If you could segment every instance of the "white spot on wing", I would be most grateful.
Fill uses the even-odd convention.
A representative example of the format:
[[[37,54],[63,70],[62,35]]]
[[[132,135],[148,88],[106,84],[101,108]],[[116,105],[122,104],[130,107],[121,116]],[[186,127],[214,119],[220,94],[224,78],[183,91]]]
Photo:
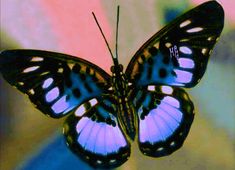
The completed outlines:
[[[214,39],[212,36],[210,37],[207,38],[208,41],[212,41]]]
[[[176,69],[174,69],[174,70],[176,74],[176,81],[180,83],[187,83],[191,82],[192,78],[192,76],[193,76],[191,72],[184,71]]]
[[[23,73],[26,73],[34,71],[38,69],[40,67],[38,66],[32,66],[34,67],[30,67],[23,70]]]
[[[93,106],[97,104],[98,102],[96,98],[92,98],[94,99],[89,100],[90,105]]]
[[[56,99],[59,95],[59,89],[60,88],[56,87],[52,89],[46,94],[45,98],[46,96],[46,101],[49,102],[51,102]]]
[[[153,85],[149,85],[147,89],[149,90],[147,91],[155,91],[155,86]]]
[[[40,57],[33,57],[31,60],[31,62],[43,61],[44,59]]]
[[[111,159],[110,162],[111,163],[113,163],[117,161],[115,159]]]
[[[69,63],[68,66],[72,71],[72,67],[73,68],[75,64],[73,63]]]
[[[75,114],[75,115],[79,117],[83,116],[86,111],[86,107],[85,109],[84,105],[81,105],[76,109]]]
[[[187,54],[192,54],[192,50],[189,48],[185,46],[181,46],[179,49],[182,53]]]
[[[63,68],[59,68],[58,71],[58,73],[63,73]]]
[[[189,20],[187,20],[185,21],[180,24],[180,28],[184,27],[190,24],[192,22]]]
[[[208,49],[207,48],[203,48],[202,50],[202,54],[205,55],[208,51]]]
[[[170,144],[170,146],[174,146],[175,144],[175,142],[173,140]]]
[[[45,89],[49,87],[53,82],[53,79],[51,78],[49,78],[45,80],[42,86],[43,89]]]
[[[204,29],[200,27],[196,27],[188,30],[187,31],[188,33],[192,33],[202,31]]]
[[[49,71],[45,72],[44,72],[39,75],[42,76],[43,76],[51,73],[47,72]]]
[[[24,84],[24,82],[18,82],[19,85],[23,86]]]
[[[35,91],[32,89],[30,89],[29,92],[32,96],[33,95],[35,94]]]
[[[110,91],[114,90],[113,89],[113,87],[111,86],[107,89]]]
[[[168,86],[161,86],[161,89],[164,94],[172,94],[173,92],[173,88]]]
[[[189,41],[189,39],[181,39],[180,42],[185,42]]]
[[[179,61],[179,66],[183,68],[194,68],[195,66],[194,61],[190,59],[186,58],[181,58],[177,61]]]
[[[153,45],[155,46],[154,47],[157,49],[159,49],[159,41]]]
[[[168,42],[164,44],[166,45],[165,46],[168,48],[169,48],[173,45],[172,44]]]
[[[157,151],[161,151],[165,148],[161,147],[157,149]]]
[[[97,163],[100,164],[103,162],[99,160],[98,161],[97,159]]]

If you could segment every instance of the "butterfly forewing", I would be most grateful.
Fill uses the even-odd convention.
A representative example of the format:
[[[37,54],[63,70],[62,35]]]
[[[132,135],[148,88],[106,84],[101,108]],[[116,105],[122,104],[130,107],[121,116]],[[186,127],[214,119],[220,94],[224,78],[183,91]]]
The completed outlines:
[[[33,50],[10,50],[8,51],[3,51],[0,56],[0,69],[4,77],[9,83],[28,95],[30,99],[43,113],[56,118],[61,117],[68,113],[77,106],[81,104],[85,101],[93,97],[97,97],[101,94],[108,88],[108,84],[110,77],[107,73],[98,67],[82,59],[62,54],[52,52]]]
[[[109,95],[104,97],[100,100],[98,102],[95,98],[84,104],[75,109],[75,113],[68,117],[65,123],[64,128],[64,134],[66,138],[68,145],[74,153],[94,167],[111,168],[117,167],[125,162],[128,158],[130,154],[130,145],[125,136],[121,128],[117,119],[117,102],[111,99]]]
[[[224,20],[224,13],[222,7],[215,1],[210,1],[191,10],[173,21],[157,33],[142,46],[137,52],[132,59],[126,70],[127,77],[138,86],[145,86],[149,84],[161,84],[186,87],[192,87],[197,84],[205,72],[208,60],[214,46],[223,28]]]
[[[164,156],[170,154],[176,150],[181,147],[190,129],[194,116],[194,107],[189,97],[183,89],[177,88],[173,88],[169,86],[151,86],[153,85],[147,87],[147,89],[141,90],[138,91],[133,99],[137,114],[138,114],[139,130],[139,147],[142,152],[146,155],[156,157]]]

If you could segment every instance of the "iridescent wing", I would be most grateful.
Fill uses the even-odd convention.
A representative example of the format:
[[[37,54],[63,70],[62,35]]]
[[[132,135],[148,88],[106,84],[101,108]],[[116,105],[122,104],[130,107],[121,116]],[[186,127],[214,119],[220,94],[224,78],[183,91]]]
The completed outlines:
[[[180,88],[175,88],[168,86],[155,86],[151,85],[146,88],[133,93],[131,96],[133,96],[133,103],[136,109],[139,125],[139,130],[138,139],[139,147],[142,153],[149,156],[156,157],[165,156],[170,154],[176,150],[181,147],[190,129],[194,116],[194,106],[186,92]]]
[[[193,9],[179,17],[162,29],[146,42],[136,53],[129,64],[126,70],[126,75],[130,82],[132,82],[136,87],[141,86],[146,86],[150,84],[168,85],[186,87],[193,87],[199,82],[205,72],[208,60],[214,46],[223,28],[224,22],[224,13],[221,5],[214,1],[209,1]]]
[[[0,57],[0,70],[3,76],[10,84],[14,86],[22,92],[28,95],[30,100],[35,104],[37,108],[45,114],[55,118],[62,117],[84,102],[94,97],[98,98],[104,91],[108,89],[110,77],[107,73],[97,66],[83,59],[59,53],[35,50],[10,50],[1,52]]]
[[[125,136],[118,122],[117,117],[117,102],[109,95],[104,95],[102,99],[98,100],[94,98],[76,108],[75,113],[69,116],[64,125],[64,134],[66,138],[67,143],[71,150],[81,158],[87,162],[92,166],[96,168],[113,168],[121,165],[127,160],[130,155],[130,145]]]

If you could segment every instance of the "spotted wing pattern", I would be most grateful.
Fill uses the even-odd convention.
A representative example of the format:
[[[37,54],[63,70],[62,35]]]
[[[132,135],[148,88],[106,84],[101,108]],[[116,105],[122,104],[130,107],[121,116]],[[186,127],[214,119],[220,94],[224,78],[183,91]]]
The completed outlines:
[[[113,168],[121,165],[127,160],[130,155],[130,145],[125,136],[121,128],[117,119],[117,104],[114,99],[110,98],[110,94],[102,97],[102,99],[98,101],[94,98],[75,109],[75,114],[70,115],[66,121],[64,125],[64,133],[68,145],[74,153],[94,167],[105,168]]]
[[[138,115],[139,127],[139,136],[138,140],[140,149],[142,153],[149,156],[156,157],[165,156],[170,154],[176,150],[181,147],[190,129],[194,116],[194,106],[186,92],[182,89],[178,88],[173,88],[169,86],[148,86],[148,88],[143,90],[139,90],[136,94],[133,99],[135,108]]]
[[[210,53],[218,38],[223,28],[224,14],[222,7],[215,1],[209,1],[197,7],[181,16],[165,27],[146,42],[135,54],[127,68],[124,76],[128,79],[128,94],[127,103],[132,101],[137,115],[128,115],[137,117],[138,127],[138,142],[140,150],[143,154],[154,157],[158,157],[168,155],[181,147],[190,129],[194,116],[194,107],[186,92],[179,87],[192,87],[196,85],[202,77],[205,72]],[[115,95],[108,90],[113,83],[110,76],[103,70],[95,65],[83,59],[59,53],[35,50],[8,50],[0,53],[0,70],[3,76],[9,83],[17,88],[22,92],[28,95],[30,100],[45,114],[55,118],[59,118],[71,112],[64,125],[64,134],[68,145],[73,152],[91,165],[96,168],[115,168],[126,162],[130,155],[130,144],[119,122],[118,116],[122,115],[117,107],[120,103]]]
[[[63,54],[51,52],[35,50],[11,50],[7,51],[3,51],[0,55],[0,70],[3,76],[9,83],[28,95],[30,99],[36,106],[40,110],[45,114],[55,118],[61,117],[68,113],[83,102],[92,98],[100,96],[108,87],[110,76],[104,71],[98,67],[80,58],[70,56]]]
[[[152,84],[168,85],[186,87],[192,87],[196,85],[202,77],[206,69],[207,63],[212,50],[223,28],[224,20],[224,13],[220,4],[215,1],[209,1],[191,10],[173,21],[157,33],[144,44],[133,57],[126,70],[126,74],[130,82],[134,83],[137,86],[145,86]]]

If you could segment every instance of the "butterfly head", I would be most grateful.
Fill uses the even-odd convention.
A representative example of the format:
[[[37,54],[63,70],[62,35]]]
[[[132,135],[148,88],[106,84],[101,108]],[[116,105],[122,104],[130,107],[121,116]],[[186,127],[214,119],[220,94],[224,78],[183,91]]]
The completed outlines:
[[[112,74],[124,73],[123,72],[123,65],[121,64],[116,64],[118,65],[114,64],[116,65],[111,66],[111,70]]]

